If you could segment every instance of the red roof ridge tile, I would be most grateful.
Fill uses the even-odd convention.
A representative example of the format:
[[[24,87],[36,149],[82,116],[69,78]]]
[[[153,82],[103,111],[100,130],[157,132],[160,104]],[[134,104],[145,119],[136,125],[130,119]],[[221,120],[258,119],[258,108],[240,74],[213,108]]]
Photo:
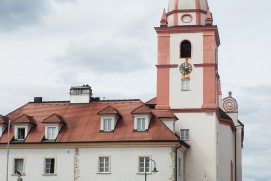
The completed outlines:
[[[100,115],[111,114],[116,114],[120,116],[121,116],[121,115],[118,110],[114,108],[110,105],[106,107],[105,108],[96,114]]]
[[[142,105],[138,107],[132,111],[130,112],[133,114],[144,114],[145,113],[150,114],[151,112],[151,110],[149,109],[150,108],[145,105]]]
[[[157,101],[157,97],[155,97],[151,99],[148,101],[144,103],[146,104],[156,104]]]
[[[52,115],[43,120],[42,123],[62,123],[66,125],[67,125],[67,123],[65,119],[61,116],[57,114],[52,114]]]
[[[8,124],[8,122],[9,118],[5,116],[2,116],[0,113],[0,124]]]
[[[11,122],[14,123],[30,123],[36,125],[37,125],[37,123],[34,118],[33,116],[28,116],[30,115],[23,114],[23,115],[19,117],[13,121]]]
[[[169,110],[158,110],[155,109],[151,110],[153,114],[159,118],[173,118],[174,120],[178,120],[178,118]]]

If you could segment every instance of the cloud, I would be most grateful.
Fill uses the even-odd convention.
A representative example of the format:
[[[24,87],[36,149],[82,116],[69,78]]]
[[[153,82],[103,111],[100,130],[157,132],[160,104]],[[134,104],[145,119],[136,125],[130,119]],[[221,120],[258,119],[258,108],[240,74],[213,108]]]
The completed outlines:
[[[54,0],[55,2],[62,3],[74,3],[78,1],[76,0]]]
[[[9,31],[16,30],[24,26],[27,26],[34,25],[41,22],[43,17],[47,15],[49,5],[48,0],[1,0],[0,3],[0,31],[5,31],[5,32]]]
[[[266,170],[266,168],[271,168],[271,163],[270,154],[271,156],[270,141],[271,133],[269,129],[271,128],[271,123],[270,119],[271,115],[271,102],[270,93],[271,85],[255,85],[257,86],[240,87],[239,92],[240,95],[235,95],[238,102],[239,110],[239,118],[241,122],[245,124],[245,136],[243,154],[243,169],[244,181],[256,180],[259,181],[268,181],[271,177],[271,173]]]
[[[101,74],[108,73],[116,73],[131,72],[144,69],[150,67],[150,63],[146,61],[148,56],[146,51],[144,51],[144,44],[139,41],[131,39],[127,40],[115,39],[115,41],[113,36],[109,39],[102,39],[98,40],[92,39],[86,39],[82,41],[74,41],[69,44],[64,54],[54,58],[54,62],[64,69],[68,68],[69,70],[80,71],[90,71]]]

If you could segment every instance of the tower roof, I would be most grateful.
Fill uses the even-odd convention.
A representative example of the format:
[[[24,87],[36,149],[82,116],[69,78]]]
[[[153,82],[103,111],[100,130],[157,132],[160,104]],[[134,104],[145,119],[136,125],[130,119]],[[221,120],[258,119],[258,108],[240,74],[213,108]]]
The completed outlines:
[[[168,26],[176,26],[197,25],[210,25],[210,22],[212,22],[212,19],[210,19],[211,15],[210,11],[209,13],[209,8],[207,0],[169,0],[168,11],[167,16]],[[208,23],[205,22],[207,17],[208,19]]]
[[[168,12],[170,12],[174,10],[200,10],[207,11],[208,9],[208,5],[207,0],[169,0]]]

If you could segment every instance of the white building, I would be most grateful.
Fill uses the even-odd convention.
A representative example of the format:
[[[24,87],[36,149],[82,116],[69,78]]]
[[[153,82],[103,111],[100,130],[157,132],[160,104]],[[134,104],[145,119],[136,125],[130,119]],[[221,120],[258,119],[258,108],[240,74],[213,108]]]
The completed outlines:
[[[24,181],[31,181],[60,180],[71,181],[102,180],[123,181],[128,179],[132,181],[145,179],[145,172],[148,180],[175,181],[242,181],[242,146],[244,134],[244,126],[238,119],[238,108],[237,103],[230,92],[227,98],[222,99],[218,69],[217,49],[220,43],[217,27],[212,24],[212,17],[206,0],[170,0],[168,10],[163,12],[159,27],[154,28],[158,35],[157,91],[156,97],[145,103],[135,99],[102,101],[98,98],[92,97],[92,89],[88,85],[72,87],[70,91],[70,101],[62,101],[42,102],[42,98],[37,98],[5,116],[0,116],[0,180],[17,180],[17,175],[16,171],[20,172]],[[10,135],[8,133],[8,123],[10,119],[11,123]],[[7,150],[8,136],[9,138],[9,156],[7,156]],[[156,167],[159,172],[155,175],[151,172]],[[7,172],[7,158],[9,157],[8,168]]]

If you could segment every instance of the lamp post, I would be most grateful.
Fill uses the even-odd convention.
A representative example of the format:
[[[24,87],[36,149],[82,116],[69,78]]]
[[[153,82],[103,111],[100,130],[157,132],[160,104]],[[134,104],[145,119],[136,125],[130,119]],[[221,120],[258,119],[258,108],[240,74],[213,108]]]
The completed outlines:
[[[145,181],[147,181],[146,167],[147,163],[150,161],[152,161],[154,164],[154,169],[152,171],[153,173],[157,173],[158,171],[156,168],[156,164],[154,160],[150,159],[146,161],[145,162],[145,170],[144,168],[145,176]]]
[[[21,173],[18,171],[14,172],[17,173],[18,176],[17,181],[23,181],[23,179],[21,177]]]
[[[8,175],[9,161],[9,149],[10,135],[10,129],[11,123],[9,119],[8,124],[8,133],[7,148],[7,166],[6,170],[7,168],[6,173],[6,181],[8,181]]]

